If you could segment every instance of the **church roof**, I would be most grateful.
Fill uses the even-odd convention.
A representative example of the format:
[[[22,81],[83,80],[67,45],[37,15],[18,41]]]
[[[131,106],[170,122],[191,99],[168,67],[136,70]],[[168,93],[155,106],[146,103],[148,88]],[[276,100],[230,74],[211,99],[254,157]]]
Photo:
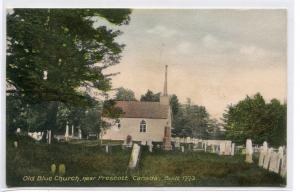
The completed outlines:
[[[122,109],[124,113],[121,117],[126,118],[140,118],[159,119],[166,119],[168,118],[168,114],[169,106],[167,105],[163,105],[159,102],[149,102],[131,101],[116,101],[116,106]]]

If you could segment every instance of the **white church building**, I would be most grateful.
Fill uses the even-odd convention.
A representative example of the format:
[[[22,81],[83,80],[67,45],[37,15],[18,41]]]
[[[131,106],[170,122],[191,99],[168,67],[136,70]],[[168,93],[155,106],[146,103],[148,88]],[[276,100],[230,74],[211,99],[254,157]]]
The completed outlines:
[[[163,93],[160,97],[160,102],[131,101],[116,101],[116,107],[122,108],[123,112],[121,117],[107,129],[103,131],[102,135],[102,139],[107,140],[125,140],[129,135],[133,141],[138,141],[145,142],[150,140],[156,142],[162,142],[165,135],[165,126],[171,126],[171,110],[169,102],[169,97],[167,91],[167,65],[165,68],[165,73],[164,88]]]

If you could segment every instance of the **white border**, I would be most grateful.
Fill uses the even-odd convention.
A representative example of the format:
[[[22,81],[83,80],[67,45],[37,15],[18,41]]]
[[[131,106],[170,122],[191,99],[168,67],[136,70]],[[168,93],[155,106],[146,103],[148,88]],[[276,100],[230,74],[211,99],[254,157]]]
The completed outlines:
[[[161,187],[163,188],[151,187],[143,188],[143,190],[151,191],[156,190],[171,190],[175,191],[198,190],[207,190],[211,191],[222,190],[230,191],[259,190],[272,190],[276,191],[281,190],[291,190],[293,185],[298,183],[293,183],[293,178],[297,178],[294,171],[297,164],[294,166],[293,161],[294,157],[293,152],[293,137],[298,130],[296,129],[293,130],[293,125],[297,125],[299,129],[300,127],[299,123],[297,124],[297,118],[293,118],[294,114],[300,114],[298,109],[293,106],[300,103],[293,99],[300,97],[299,90],[296,89],[294,79],[299,81],[294,71],[295,70],[299,72],[299,67],[294,66],[294,30],[293,26],[294,18],[293,0],[206,0],[199,1],[201,0],[4,0],[0,5],[1,32],[0,47],[2,57],[0,71],[1,76],[0,80],[1,88],[1,96],[0,103],[1,107],[0,116],[0,138],[1,146],[0,151],[2,155],[0,167],[1,172],[0,175],[0,188],[6,189],[5,169],[6,171],[5,158],[6,151],[5,146],[5,89],[5,32],[5,9],[8,8],[173,8],[190,9],[194,8],[207,9],[233,8],[246,9],[269,9],[288,8],[288,94],[288,167],[287,188],[276,188],[272,187],[266,188],[257,187],[253,188],[238,187],[234,188],[230,187],[226,188],[218,187],[197,187],[193,188],[187,187],[180,188],[170,187]],[[85,189],[89,191],[100,190],[142,190],[136,187],[130,188],[126,187],[82,188],[53,188],[37,187],[35,188],[10,188],[5,190],[25,189],[30,190],[37,190],[39,191],[48,189],[81,190]],[[298,25],[298,33],[300,32]]]

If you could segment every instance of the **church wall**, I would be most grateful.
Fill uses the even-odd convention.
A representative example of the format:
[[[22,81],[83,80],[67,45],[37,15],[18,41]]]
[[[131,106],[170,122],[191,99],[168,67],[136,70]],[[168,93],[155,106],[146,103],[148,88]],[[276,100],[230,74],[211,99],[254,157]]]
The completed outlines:
[[[121,125],[120,129],[119,129],[116,124],[109,129],[108,128],[102,138],[105,139],[118,140],[122,140],[126,139],[127,135],[131,135],[133,140],[136,141],[145,141],[150,140],[158,142],[162,142],[164,135],[164,129],[168,120],[166,119],[158,119],[136,118],[120,118],[120,121]],[[140,132],[140,122],[143,120],[147,121],[146,122],[146,132]]]

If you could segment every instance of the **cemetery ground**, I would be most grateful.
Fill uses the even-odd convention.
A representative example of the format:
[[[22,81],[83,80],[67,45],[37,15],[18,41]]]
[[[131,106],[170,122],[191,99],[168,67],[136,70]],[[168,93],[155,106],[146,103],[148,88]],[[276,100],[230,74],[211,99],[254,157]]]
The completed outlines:
[[[258,167],[256,163],[249,164],[244,162],[245,157],[243,155],[229,156],[220,156],[215,154],[200,152],[185,152],[175,151],[166,152],[154,148],[152,154],[143,146],[140,160],[138,166],[135,170],[127,170],[131,149],[122,149],[120,145],[111,147],[109,153],[105,153],[105,145],[100,145],[99,140],[91,141],[85,141],[65,143],[54,143],[50,144],[42,143],[37,143],[26,137],[19,139],[19,146],[15,148],[11,139],[7,139],[7,183],[8,187],[29,186],[81,186],[90,187],[113,186],[196,186],[202,187],[209,186],[248,186],[261,187],[265,186],[280,187],[284,187],[286,181],[278,175]],[[60,163],[65,165],[65,173],[58,174],[57,170]],[[55,173],[51,172],[51,165],[56,164],[56,169]]]

